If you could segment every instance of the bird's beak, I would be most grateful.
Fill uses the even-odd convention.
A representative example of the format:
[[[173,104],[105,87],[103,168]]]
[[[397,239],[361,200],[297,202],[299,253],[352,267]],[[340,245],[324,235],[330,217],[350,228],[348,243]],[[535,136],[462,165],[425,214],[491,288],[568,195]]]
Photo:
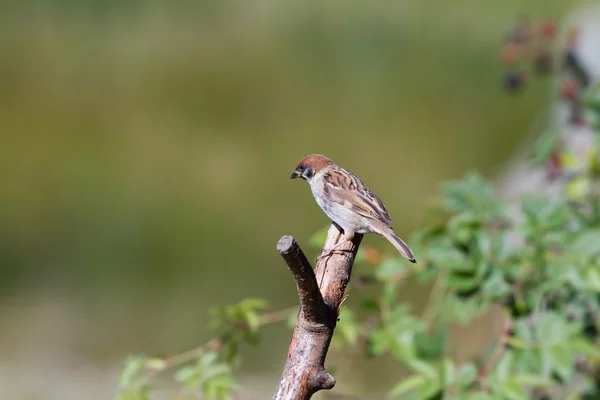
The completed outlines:
[[[291,173],[290,178],[291,179],[295,179],[300,177],[302,175],[296,170],[295,170]]]

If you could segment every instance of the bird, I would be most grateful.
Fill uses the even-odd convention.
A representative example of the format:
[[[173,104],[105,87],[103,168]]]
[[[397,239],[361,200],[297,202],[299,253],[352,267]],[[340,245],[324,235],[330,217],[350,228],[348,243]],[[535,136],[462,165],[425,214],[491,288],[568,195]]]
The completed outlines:
[[[301,158],[290,175],[290,179],[301,178],[309,183],[315,200],[328,217],[343,231],[343,240],[328,250],[331,252],[340,245],[352,239],[356,233],[363,234],[374,233],[384,236],[398,251],[401,255],[413,263],[417,263],[412,251],[407,244],[394,233],[391,224],[392,220],[383,202],[353,173],[339,166],[331,159],[321,154],[312,154]]]

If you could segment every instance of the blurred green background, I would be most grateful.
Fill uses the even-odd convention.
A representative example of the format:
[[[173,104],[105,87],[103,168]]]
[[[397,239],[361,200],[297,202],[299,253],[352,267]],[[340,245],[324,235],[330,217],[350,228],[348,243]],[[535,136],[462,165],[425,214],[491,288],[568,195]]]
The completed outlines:
[[[519,96],[509,96],[501,89],[502,68],[497,57],[507,30],[519,14],[528,13],[533,20],[562,17],[575,2],[567,0],[544,0],[485,2],[476,0],[349,1],[227,1],[7,0],[0,7],[0,323],[0,397],[30,399],[103,399],[113,397],[119,364],[130,353],[170,354],[196,346],[211,337],[206,321],[210,307],[235,302],[247,296],[267,298],[274,309],[297,304],[294,283],[274,247],[281,235],[292,234],[306,247],[311,234],[329,224],[304,183],[287,179],[298,159],[309,153],[324,153],[357,174],[385,201],[400,237],[424,223],[425,210],[441,182],[476,167],[491,177],[526,135],[534,119],[548,103],[549,81],[534,81]],[[242,380],[258,399],[271,395],[286,354],[291,331],[283,327],[268,328],[261,347],[246,349]],[[353,364],[357,377],[344,385],[358,393],[385,393],[396,374],[380,360]],[[394,256],[394,249],[379,237],[368,237],[364,242]],[[424,294],[417,286],[407,297],[417,303]]]

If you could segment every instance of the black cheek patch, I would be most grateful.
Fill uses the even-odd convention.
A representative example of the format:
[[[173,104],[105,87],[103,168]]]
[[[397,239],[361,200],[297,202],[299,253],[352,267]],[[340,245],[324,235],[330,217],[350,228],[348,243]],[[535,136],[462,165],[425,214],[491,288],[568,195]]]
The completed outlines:
[[[314,169],[310,167],[308,167],[305,171],[303,175],[307,178],[311,179],[314,175]]]

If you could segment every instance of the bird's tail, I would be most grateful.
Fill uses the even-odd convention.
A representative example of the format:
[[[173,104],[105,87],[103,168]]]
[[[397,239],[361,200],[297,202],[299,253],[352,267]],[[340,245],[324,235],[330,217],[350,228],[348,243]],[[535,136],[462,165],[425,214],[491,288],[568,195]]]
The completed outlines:
[[[402,256],[406,258],[413,263],[417,262],[411,250],[405,242],[397,236],[395,234],[391,228],[383,229],[382,230],[381,234],[393,244],[395,248],[399,251]]]

